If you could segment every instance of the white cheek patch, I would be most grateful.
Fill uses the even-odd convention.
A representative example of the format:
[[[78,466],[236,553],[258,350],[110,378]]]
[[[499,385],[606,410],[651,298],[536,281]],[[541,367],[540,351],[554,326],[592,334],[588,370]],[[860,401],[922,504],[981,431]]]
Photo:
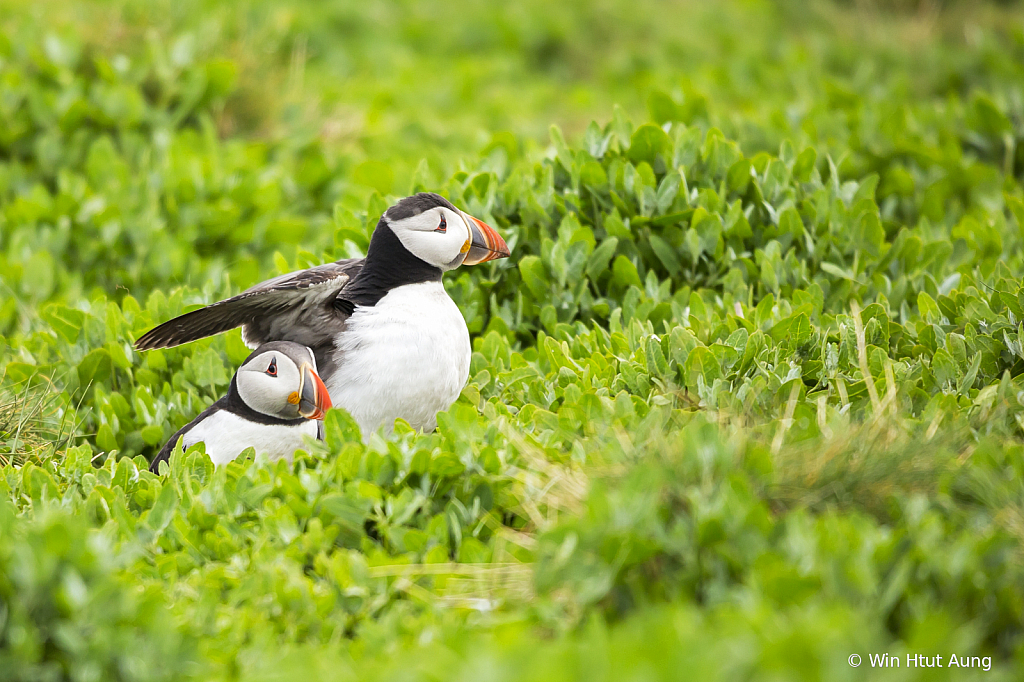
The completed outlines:
[[[277,376],[272,377],[257,369],[263,365],[248,365],[256,369],[241,369],[236,376],[236,387],[243,402],[251,408],[262,414],[284,418],[291,418],[288,408],[288,396],[299,387],[299,372],[293,361],[285,355],[277,354]]]
[[[469,238],[469,231],[461,217],[453,215],[449,210],[445,215],[447,225],[445,233],[435,231],[440,222],[440,216],[437,211],[429,211],[410,218],[390,224],[392,230],[408,251],[427,263],[443,270],[447,270],[460,265],[464,254],[463,247]]]

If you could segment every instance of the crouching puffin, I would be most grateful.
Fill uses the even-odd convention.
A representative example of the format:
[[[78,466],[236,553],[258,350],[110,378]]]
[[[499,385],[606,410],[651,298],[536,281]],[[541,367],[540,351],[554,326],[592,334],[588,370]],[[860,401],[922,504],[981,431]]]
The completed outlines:
[[[292,341],[311,348],[335,406],[346,408],[367,436],[381,426],[389,433],[396,418],[403,418],[414,428],[429,431],[436,427],[436,413],[447,409],[457,399],[468,378],[471,354],[469,332],[461,313],[444,289],[441,279],[445,271],[510,256],[510,249],[493,228],[460,210],[438,194],[421,193],[401,200],[383,214],[375,229],[365,258],[342,260],[283,275],[257,285],[236,296],[167,321],[144,334],[135,345],[140,350],[171,347],[242,326],[243,341],[251,348],[272,341]]]
[[[172,436],[151,463],[150,470],[157,474],[160,462],[169,460],[173,450],[181,438],[183,451],[197,442],[204,442],[206,451],[216,465],[224,464],[235,459],[246,448],[253,447],[257,454],[266,454],[270,459],[291,458],[295,450],[303,445],[303,435],[323,439],[322,421],[325,411],[332,406],[328,391],[316,371],[316,360],[310,349],[292,342],[271,342],[262,345],[250,355],[232,378],[228,393]]]

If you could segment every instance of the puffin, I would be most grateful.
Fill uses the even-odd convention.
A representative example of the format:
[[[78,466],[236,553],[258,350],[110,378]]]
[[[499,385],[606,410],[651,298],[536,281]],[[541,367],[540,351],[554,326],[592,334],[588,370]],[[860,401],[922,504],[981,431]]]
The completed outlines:
[[[269,279],[237,295],[167,321],[144,334],[135,344],[140,351],[179,345],[241,326],[243,342],[251,349],[271,341],[291,341],[311,348],[334,405],[349,411],[366,439],[379,428],[390,434],[396,418],[402,418],[415,429],[430,432],[436,427],[436,415],[456,401],[468,379],[471,354],[469,331],[460,310],[443,287],[442,274],[464,265],[475,265],[511,255],[505,240],[489,225],[457,208],[437,193],[419,193],[398,201],[383,213],[371,237],[365,258],[344,259]]]
[[[159,473],[159,462],[168,461],[180,439],[182,452],[197,442],[205,442],[206,452],[217,466],[235,459],[246,448],[253,447],[257,454],[265,454],[270,459],[291,458],[295,450],[303,445],[304,435],[323,440],[322,418],[332,405],[328,390],[317,372],[315,355],[309,348],[292,342],[275,341],[260,345],[243,363],[232,378],[228,392],[171,437],[151,463],[150,472]]]

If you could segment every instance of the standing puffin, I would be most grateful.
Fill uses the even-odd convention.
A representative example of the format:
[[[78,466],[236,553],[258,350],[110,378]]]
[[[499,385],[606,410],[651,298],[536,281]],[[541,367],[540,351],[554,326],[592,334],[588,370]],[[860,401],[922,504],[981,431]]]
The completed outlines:
[[[464,264],[472,265],[511,255],[507,244],[490,226],[460,210],[439,194],[421,193],[401,200],[383,214],[372,236],[366,258],[342,260],[283,275],[257,285],[236,296],[172,319],[145,333],[135,345],[140,350],[174,346],[242,326],[243,341],[251,348],[273,340],[293,341],[311,348],[335,405],[346,409],[360,425],[364,438],[381,426],[389,433],[396,418],[403,418],[414,428],[429,431],[436,427],[436,413],[446,409],[457,399],[468,378],[472,345],[464,318],[440,282],[444,272]]]
[[[183,451],[197,442],[204,442],[207,453],[217,466],[233,460],[249,446],[272,459],[292,456],[295,450],[303,445],[303,435],[322,439],[322,422],[325,411],[332,406],[328,391],[316,371],[316,361],[311,349],[292,342],[271,342],[262,345],[250,355],[232,378],[228,393],[172,436],[151,463],[150,470],[158,474],[160,461],[168,461],[180,438]]]

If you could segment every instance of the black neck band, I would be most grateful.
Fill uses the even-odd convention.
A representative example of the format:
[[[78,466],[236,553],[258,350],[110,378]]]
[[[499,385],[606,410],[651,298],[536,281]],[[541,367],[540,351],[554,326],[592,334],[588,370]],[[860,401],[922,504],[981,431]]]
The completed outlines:
[[[358,275],[344,289],[340,299],[353,305],[373,306],[391,290],[402,285],[433,281],[441,281],[442,270],[427,263],[410,252],[400,241],[382,216],[372,236],[363,266]]]

